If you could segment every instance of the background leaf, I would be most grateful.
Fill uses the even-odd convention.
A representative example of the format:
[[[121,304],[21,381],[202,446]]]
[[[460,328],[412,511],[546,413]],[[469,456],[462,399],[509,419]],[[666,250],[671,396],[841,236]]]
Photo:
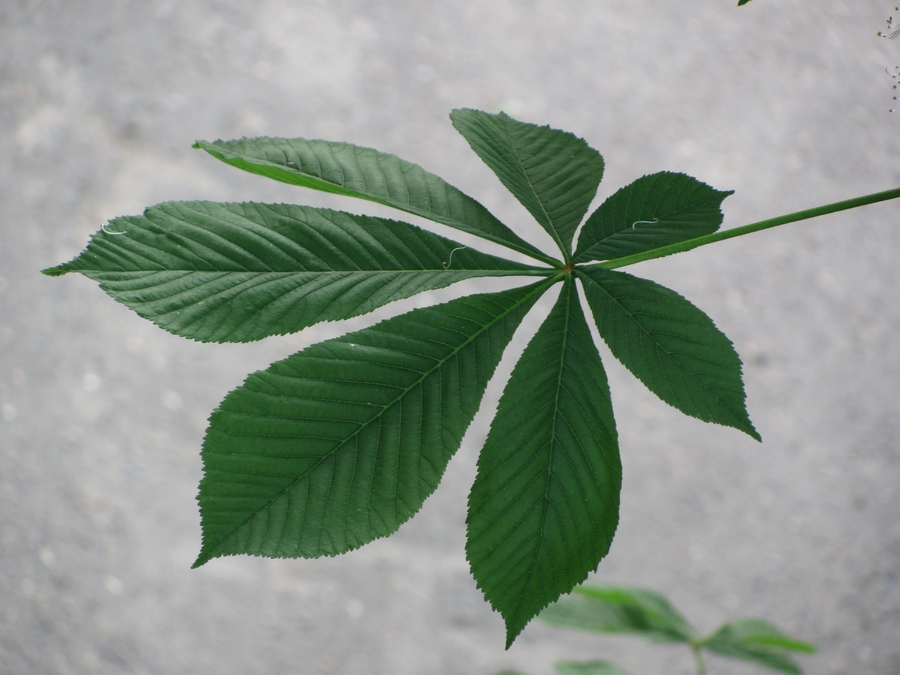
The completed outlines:
[[[664,596],[649,590],[622,587],[580,586],[570,595],[549,606],[540,615],[541,620],[556,626],[599,632],[635,634],[659,642],[690,642],[696,638],[696,632],[686,619],[678,612]]]
[[[412,213],[495,242],[550,264],[552,259],[514,233],[475,200],[419,166],[390,154],[350,144],[316,140],[259,137],[228,141],[198,141],[194,147],[202,148],[221,161],[246,171],[287,183],[331,193],[365,199]]]
[[[518,324],[551,281],[503,292],[465,297],[439,306],[418,309],[357,332],[317,344],[248,377],[243,385],[230,393],[211,416],[202,452],[205,472],[199,495],[204,544],[195,567],[214,557],[244,553],[274,557],[314,557],[342,553],[389,534],[418,511],[426,497],[433,492],[478,407],[487,384]]]
[[[551,236],[567,257],[571,254],[572,239],[595,195],[603,174],[604,163],[600,154],[581,139],[567,132],[517,121],[502,112],[496,115],[469,109],[456,109],[450,115],[455,127],[466,139],[472,148]]]
[[[793,675],[799,675],[803,672],[796,663],[786,652],[792,651],[808,653],[812,653],[816,651],[813,645],[789,637],[773,624],[760,619],[750,618],[724,624],[711,636],[703,641],[703,646],[711,651],[734,658],[755,663],[768,668]]]
[[[493,607],[503,615],[507,626],[507,647],[541,609],[583,580],[608,551],[617,525],[621,474],[616,432],[606,375],[579,304],[573,281],[569,277],[552,311],[524,351],[499,402],[498,412],[478,461],[477,476],[469,498],[467,556],[476,581]]]
[[[656,283],[621,272],[594,267],[576,270],[600,334],[616,357],[653,392],[663,400],[688,415],[741,430],[757,440],[761,440],[747,414],[740,359],[731,342],[715,325],[709,317],[677,293]]]
[[[720,191],[685,174],[668,172],[661,172],[645,176],[622,188],[607,199],[588,218],[579,236],[578,246],[574,258],[575,262],[586,262],[594,260],[609,260],[657,248],[715,232],[722,223],[721,202],[734,191]]]
[[[584,662],[557,662],[555,665],[557,671],[562,675],[627,675],[627,673],[610,662],[598,660]]]
[[[52,275],[75,271],[100,282],[102,288],[114,298],[171,333],[205,342],[243,342],[297,331],[321,321],[339,320],[363,314],[387,303],[474,277],[541,273],[535,268],[490,256],[406,223],[301,206],[196,202],[169,202],[147,209],[143,215],[117,218],[94,235],[85,251],[72,261],[46,271]]]

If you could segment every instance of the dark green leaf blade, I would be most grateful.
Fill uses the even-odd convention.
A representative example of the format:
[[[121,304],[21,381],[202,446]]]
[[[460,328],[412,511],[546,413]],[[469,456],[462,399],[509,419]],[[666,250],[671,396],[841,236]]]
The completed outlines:
[[[587,262],[593,260],[609,260],[657,248],[715,232],[722,222],[721,202],[734,191],[720,191],[685,174],[669,172],[660,172],[645,176],[622,188],[607,199],[588,218],[579,236],[578,246],[574,258],[575,262]]]
[[[655,592],[643,589],[621,587],[579,586],[571,596],[562,598],[543,611],[539,618],[552,625],[596,632],[634,634],[660,642],[690,642],[696,638],[696,631],[665,597]]]
[[[474,578],[494,608],[503,615],[507,628],[507,648],[535,614],[586,578],[608,551],[617,525],[621,474],[616,432],[606,375],[579,304],[573,281],[569,277],[554,308],[525,350],[506,387],[478,464],[478,473],[469,498],[467,555]]]
[[[337,555],[392,533],[416,512],[436,486],[480,404],[486,386],[514,332],[529,309],[552,282],[545,282],[498,293],[469,296],[438,306],[419,309],[345,336],[319,343],[248,377],[243,385],[230,393],[211,417],[202,452],[205,473],[199,494],[204,544],[195,566],[219,556],[245,553],[273,557],[312,557]]]
[[[221,161],[246,171],[287,183],[331,193],[369,200],[432,220],[500,244],[550,264],[552,259],[514,233],[479,203],[442,179],[419,166],[390,154],[352,144],[315,140],[260,137],[228,141],[197,141],[194,147],[203,149]]]
[[[576,268],[600,334],[616,357],[653,392],[664,401],[690,416],[741,430],[757,440],[761,440],[747,414],[740,359],[731,342],[715,325],[709,317],[677,293],[656,283],[620,272],[596,268]]]
[[[750,662],[778,671],[792,675],[802,675],[801,667],[786,653],[791,651],[809,653],[816,652],[814,645],[791,638],[774,625],[763,620],[750,618],[724,624],[714,634],[703,641],[703,647],[719,654]]]
[[[568,259],[571,252],[572,239],[595,195],[603,174],[604,164],[601,155],[583,140],[567,132],[517,121],[502,112],[496,115],[469,109],[457,109],[450,114],[453,124],[483,161],[493,170],[503,184],[525,207],[551,236]]]
[[[751,0],[739,0],[738,5],[739,6],[741,6],[746,4]]]
[[[584,662],[557,662],[555,665],[556,670],[562,675],[628,675],[627,672],[619,668],[614,664],[606,661],[598,660]]]
[[[76,271],[98,281],[110,296],[172,333],[205,342],[243,342],[297,331],[321,321],[339,320],[363,314],[385,304],[472,277],[542,273],[538,269],[484,254],[406,223],[301,206],[196,202],[169,202],[147,209],[143,215],[117,218],[94,235],[86,250],[73,261],[49,270],[50,275]]]

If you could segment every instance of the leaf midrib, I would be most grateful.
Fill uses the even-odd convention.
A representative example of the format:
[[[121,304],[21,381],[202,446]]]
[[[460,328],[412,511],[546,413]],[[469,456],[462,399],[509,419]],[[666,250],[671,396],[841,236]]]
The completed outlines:
[[[317,468],[322,462],[331,457],[349,442],[375,421],[379,419],[413,389],[421,384],[424,380],[484,333],[519,307],[536,293],[542,293],[556,280],[550,280],[534,287],[532,291],[515,302],[506,310],[480,329],[419,377],[414,383],[399,393],[391,402],[384,406],[378,413],[361,425],[349,436],[343,440],[330,451],[321,457],[304,473],[298,477],[274,496],[262,507],[258,509],[242,522],[236,526],[214,546],[209,549],[210,553],[220,546],[229,537],[242,528],[261,512],[271,507],[273,503],[283,495],[288,492]],[[210,559],[209,555],[200,557],[193,567],[197,567],[201,560],[205,562]],[[249,454],[247,453],[227,453],[231,455]]]

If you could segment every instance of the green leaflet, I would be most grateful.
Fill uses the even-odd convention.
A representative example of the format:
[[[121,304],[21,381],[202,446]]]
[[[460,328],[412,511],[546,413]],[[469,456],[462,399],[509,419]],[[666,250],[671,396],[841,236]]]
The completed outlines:
[[[171,333],[206,342],[241,342],[294,332],[322,321],[340,320],[368,312],[387,303],[473,277],[542,274],[540,270],[478,252],[406,223],[294,205],[224,204],[205,202],[169,202],[147,209],[143,215],[118,218],[95,234],[86,250],[72,261],[47,271],[53,275],[76,271],[100,282],[102,288],[114,298]]]
[[[725,624],[719,628],[715,634],[704,641],[707,646],[712,643],[717,641],[721,644],[725,642],[752,644],[791,651],[807,653],[814,653],[816,650],[815,646],[788,636],[775,625],[760,619],[746,618]]]
[[[478,461],[478,473],[469,498],[467,555],[474,578],[494,608],[503,615],[507,628],[507,647],[537,612],[585,579],[607,553],[617,525],[621,472],[616,430],[605,372],[581,310],[573,280],[569,276],[552,311],[523,353],[499,402],[499,408]]]
[[[572,596],[562,598],[541,613],[540,619],[553,625],[597,632],[637,634],[658,642],[690,642],[698,637],[696,632],[686,619],[661,595],[649,590],[633,588],[590,586],[577,587]]]
[[[802,671],[796,662],[786,653],[790,651],[812,653],[816,651],[813,645],[790,638],[774,625],[759,619],[743,619],[722,625],[713,635],[703,640],[703,646],[711,651],[734,658],[750,662],[791,675],[800,675]]]
[[[757,440],[761,440],[747,414],[740,359],[728,338],[718,330],[709,317],[677,293],[653,282],[624,273],[593,267],[576,269],[600,334],[616,357],[653,392],[664,401],[688,415],[741,430]]]
[[[565,661],[556,663],[555,668],[560,675],[629,675],[624,671],[611,663],[606,661],[595,660],[586,662],[573,662]],[[504,671],[494,675],[525,675],[518,671]]]
[[[611,196],[587,219],[580,235],[574,260],[581,263],[597,260],[609,260],[662,247],[715,232],[722,223],[721,202],[734,191],[720,191],[687,175],[669,172],[661,172],[643,177],[622,188]]]
[[[627,673],[613,664],[606,661],[597,660],[586,662],[557,662],[555,666],[560,675],[627,675]]]
[[[435,175],[412,163],[383,152],[350,144],[316,140],[259,137],[228,141],[198,141],[194,146],[235,167],[279,181],[331,193],[365,199],[412,213],[495,242],[552,265],[553,259],[522,239],[497,219],[479,203]]]
[[[312,346],[249,377],[242,386],[230,393],[211,417],[202,452],[205,472],[199,495],[203,534],[203,547],[195,567],[215,557],[243,553],[273,557],[314,557],[339,554],[391,533],[418,511],[427,496],[433,492],[480,404],[486,386],[514,332],[529,309],[552,282],[544,282],[499,293],[469,296],[434,307],[415,310],[369,328]]]
[[[551,236],[568,259],[574,234],[595,195],[603,174],[604,164],[601,155],[584,141],[570,133],[543,126],[518,122],[504,113],[494,115],[471,109],[456,109],[450,115],[455,127],[466,139],[472,148]]]
[[[739,0],[738,5],[739,6],[741,6],[746,4],[751,0]]]

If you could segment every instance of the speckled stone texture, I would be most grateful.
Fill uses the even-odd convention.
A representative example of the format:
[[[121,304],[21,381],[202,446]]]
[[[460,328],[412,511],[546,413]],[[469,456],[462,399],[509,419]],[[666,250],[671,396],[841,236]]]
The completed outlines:
[[[289,201],[394,216],[389,210],[270,182],[232,169],[189,147],[194,140],[273,134],[344,140],[396,153],[448,179],[536,242],[550,242],[449,125],[453,107],[475,107],[573,131],[602,152],[608,165],[598,200],[646,172],[681,170],[735,194],[724,203],[727,227],[900,185],[900,112],[891,116],[891,68],[900,62],[900,45],[875,36],[895,4],[887,0],[755,0],[739,10],[734,0],[256,0],[2,0],[0,15],[0,672],[17,675],[196,674],[487,675],[508,667],[545,675],[559,658],[610,658],[638,675],[686,675],[694,669],[687,649],[562,631],[533,623],[506,653],[502,622],[476,590],[464,558],[465,498],[502,381],[494,383],[440,489],[397,535],[333,560],[220,559],[191,571],[200,542],[196,490],[205,420],[220,399],[249,373],[308,344],[460,292],[451,288],[366,317],[248,345],[201,345],[168,335],[119,305],[83,277],[46,278],[38,271],[73,257],[105,220],[169,199]],[[676,289],[714,317],[743,356],[750,414],[765,442],[686,418],[654,398],[602,348],[609,371],[624,463],[622,518],[612,552],[593,577],[598,581],[646,586],[668,594],[704,631],[737,616],[762,615],[822,648],[802,661],[809,674],[900,675],[900,281],[900,203],[890,202],[737,239],[629,269]],[[711,658],[711,675],[761,672],[747,665]],[[505,377],[528,337],[527,329],[500,366]]]

